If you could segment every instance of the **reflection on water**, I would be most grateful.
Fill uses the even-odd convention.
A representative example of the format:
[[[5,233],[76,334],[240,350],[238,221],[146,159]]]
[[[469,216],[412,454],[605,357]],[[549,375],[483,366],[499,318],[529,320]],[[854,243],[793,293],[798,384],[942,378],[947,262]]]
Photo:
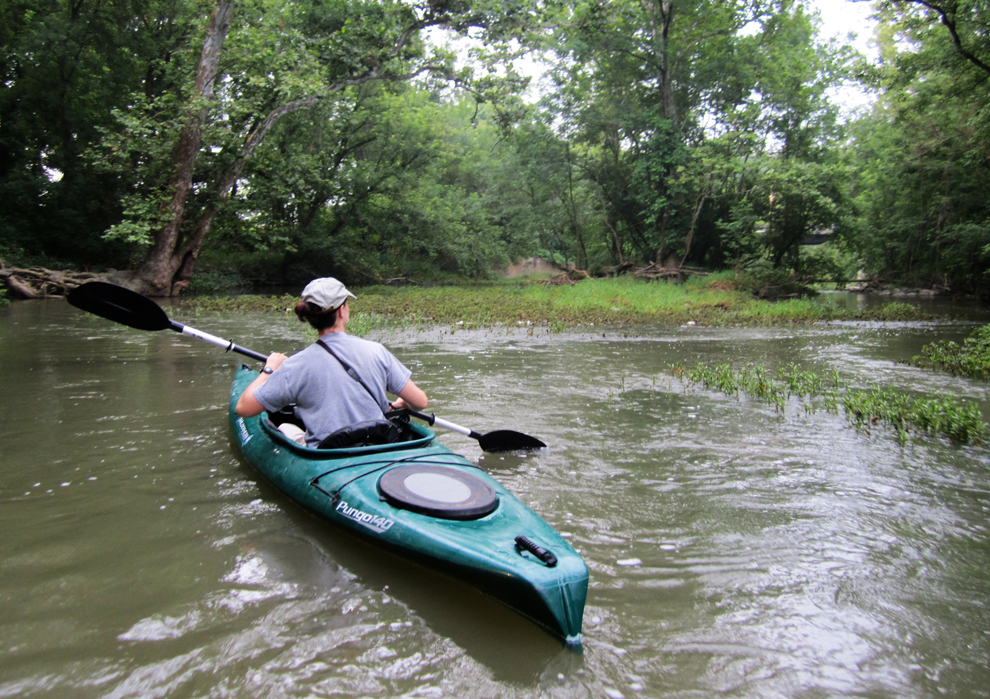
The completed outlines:
[[[0,378],[4,387],[0,525],[0,696],[144,697],[149,696],[651,696],[987,696],[990,685],[990,564],[988,451],[919,437],[902,444],[885,433],[858,433],[836,414],[810,413],[794,402],[781,415],[762,403],[684,387],[669,378],[670,363],[797,364],[821,372],[835,367],[851,385],[948,392],[979,402],[989,417],[985,385],[897,365],[932,339],[961,339],[973,328],[972,314],[947,323],[833,324],[807,328],[584,331],[569,333],[434,330],[382,338],[411,366],[439,415],[483,432],[508,427],[539,436],[552,447],[536,454],[481,454],[475,441],[455,434],[441,435],[536,509],[582,552],[592,572],[583,655],[571,654],[539,629],[477,592],[328,529],[258,478],[230,444],[224,410],[236,358],[173,333],[147,333],[121,328],[52,300],[0,309]],[[192,318],[192,324],[258,350],[297,350],[306,342],[297,325],[242,315]]]

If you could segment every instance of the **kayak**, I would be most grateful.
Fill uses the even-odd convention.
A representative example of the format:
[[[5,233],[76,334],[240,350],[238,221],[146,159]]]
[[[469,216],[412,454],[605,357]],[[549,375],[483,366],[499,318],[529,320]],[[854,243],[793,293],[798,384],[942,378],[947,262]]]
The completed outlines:
[[[540,625],[570,645],[580,645],[589,574],[584,560],[550,525],[476,465],[437,442],[433,431],[412,422],[402,425],[404,441],[329,449],[308,448],[289,439],[275,426],[279,416],[264,414],[249,418],[238,417],[234,409],[241,394],[258,373],[244,365],[236,373],[230,393],[230,423],[234,437],[246,459],[275,486],[306,509],[377,546],[468,583]]]

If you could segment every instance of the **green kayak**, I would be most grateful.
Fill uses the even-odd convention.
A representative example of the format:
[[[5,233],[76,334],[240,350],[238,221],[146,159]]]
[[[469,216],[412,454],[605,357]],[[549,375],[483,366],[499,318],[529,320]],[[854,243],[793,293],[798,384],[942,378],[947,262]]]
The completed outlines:
[[[304,448],[283,436],[267,413],[253,418],[239,418],[233,409],[243,391],[258,373],[244,366],[235,375],[230,396],[230,422],[234,437],[246,458],[276,487],[311,511],[382,548],[458,578],[492,596],[570,644],[580,644],[589,573],[586,564],[571,546],[546,522],[474,464],[435,441],[435,433],[417,424],[404,425],[405,441],[390,444],[331,449]]]

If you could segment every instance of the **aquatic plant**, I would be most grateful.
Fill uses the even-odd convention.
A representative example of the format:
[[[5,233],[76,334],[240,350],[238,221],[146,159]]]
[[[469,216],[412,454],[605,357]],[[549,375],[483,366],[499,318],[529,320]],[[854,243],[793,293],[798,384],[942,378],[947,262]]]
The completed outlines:
[[[962,403],[951,397],[932,395],[915,399],[889,389],[875,389],[871,391],[848,392],[844,397],[843,404],[846,414],[858,427],[867,429],[881,422],[896,430],[899,438],[905,439],[911,427],[921,431],[944,436],[961,443],[980,444],[987,427],[977,406],[972,403]]]
[[[803,399],[823,397],[826,410],[836,413],[838,402],[838,392],[842,387],[842,382],[837,369],[832,369],[823,376],[810,371],[803,371],[795,363],[791,363],[778,370],[777,379],[787,386],[787,397],[795,396]],[[805,400],[805,412],[814,412],[816,405],[815,401]]]
[[[927,314],[917,307],[907,303],[897,302],[888,302],[867,311],[864,315],[865,319],[877,321],[890,321],[919,320],[927,318]]]
[[[768,375],[765,367],[755,365],[750,363],[746,365],[739,374],[740,385],[747,394],[754,396],[774,405],[776,412],[783,412],[786,401],[786,390]]]
[[[777,412],[783,413],[787,400],[792,397],[799,399],[807,412],[814,412],[818,400],[828,412],[838,414],[840,405],[849,421],[859,428],[869,431],[879,424],[895,430],[899,439],[905,439],[911,429],[921,432],[944,436],[963,444],[980,444],[987,429],[977,404],[959,401],[956,397],[932,394],[917,399],[891,389],[843,390],[844,383],[835,369],[822,376],[810,371],[800,370],[793,362],[778,370],[776,377],[770,377],[766,367],[749,364],[737,371],[727,364],[712,366],[701,364],[686,370],[678,364],[671,365],[672,374],[684,384],[696,384],[730,395],[744,394],[773,404]]]
[[[921,354],[912,358],[909,363],[915,366],[943,369],[954,375],[986,380],[990,379],[990,324],[976,330],[960,344],[950,341],[938,341],[923,346]]]
[[[682,380],[686,378],[690,383],[700,383],[707,388],[713,388],[727,395],[738,395],[739,385],[734,371],[731,366],[727,364],[711,367],[699,363],[697,366],[684,372],[678,370],[674,373]]]

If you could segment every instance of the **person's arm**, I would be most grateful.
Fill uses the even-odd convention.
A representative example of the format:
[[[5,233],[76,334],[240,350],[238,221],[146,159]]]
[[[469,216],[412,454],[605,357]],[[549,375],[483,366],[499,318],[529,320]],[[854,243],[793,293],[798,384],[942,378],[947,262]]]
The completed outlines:
[[[391,405],[393,410],[399,410],[405,408],[409,408],[413,410],[420,411],[424,410],[428,405],[429,401],[427,395],[410,379],[398,394],[398,399],[392,402]]]
[[[268,380],[271,374],[262,371],[259,375],[245,390],[239,399],[235,409],[236,414],[240,417],[252,417],[257,415],[265,410],[264,406],[255,398],[254,391]],[[266,361],[265,368],[275,371],[288,356],[280,353],[272,353]]]

